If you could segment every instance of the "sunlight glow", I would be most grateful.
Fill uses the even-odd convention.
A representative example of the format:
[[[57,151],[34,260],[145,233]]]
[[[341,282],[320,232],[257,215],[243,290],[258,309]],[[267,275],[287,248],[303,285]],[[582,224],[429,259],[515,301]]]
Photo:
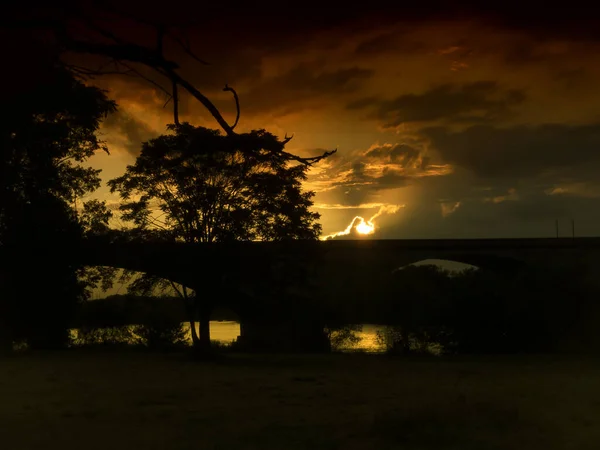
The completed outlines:
[[[331,239],[336,237],[350,235],[353,231],[357,234],[364,236],[374,234],[376,229],[375,220],[376,219],[383,214],[395,214],[406,205],[392,205],[388,204],[386,205],[381,205],[377,213],[372,216],[369,220],[365,220],[362,216],[355,216],[351,222],[345,230],[321,237],[321,240]]]
[[[359,234],[367,235],[373,233],[375,228],[374,224],[366,221],[361,217],[360,219],[360,223],[357,224],[355,228],[356,230]]]

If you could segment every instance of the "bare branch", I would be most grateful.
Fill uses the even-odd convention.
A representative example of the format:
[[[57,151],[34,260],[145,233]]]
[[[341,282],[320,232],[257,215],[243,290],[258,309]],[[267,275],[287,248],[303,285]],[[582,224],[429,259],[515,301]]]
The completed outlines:
[[[132,75],[132,69],[122,70],[118,70],[118,68],[115,70],[103,70],[108,64],[103,65],[100,69],[91,69],[73,64],[65,64],[64,66],[71,72],[76,76],[89,79],[93,79],[97,76],[110,75]]]
[[[126,67],[131,68],[122,62],[127,61],[142,64],[169,78],[171,82],[183,87],[207,109],[226,133],[228,135],[234,134],[233,130],[213,103],[189,82],[181,77],[176,71],[179,67],[175,62],[167,60],[156,52],[135,44],[99,44],[76,40],[68,36],[63,29],[62,36],[63,42],[68,50],[80,53],[85,53],[111,57],[118,61]],[[137,75],[153,84],[169,95],[173,95],[157,83],[132,69]]]
[[[174,70],[167,70],[165,72],[170,79],[179,86],[181,86],[200,102],[211,114],[219,124],[226,134],[231,136],[236,134],[232,128],[223,117],[220,112],[212,102],[190,83],[177,74]]]
[[[109,40],[119,44],[125,44],[125,41],[113,33],[95,24],[92,19],[86,17],[82,14],[78,17],[80,17],[88,28],[96,32],[100,35]]]
[[[111,65],[115,65],[114,66],[118,71],[118,63],[116,60],[112,59],[113,60],[110,60],[104,64],[100,65],[96,70],[98,73],[102,72],[105,68]]]
[[[170,96],[172,96],[172,93],[158,83],[142,74],[139,71],[125,63],[121,62],[120,60],[118,64],[120,64],[128,69],[128,73],[124,73],[127,75],[127,74],[139,77],[152,84],[158,88],[160,90]]]
[[[337,149],[335,149],[330,151],[326,151],[321,155],[313,157],[302,157],[283,151],[279,153],[286,158],[286,159],[296,161],[303,164],[310,166],[328,157],[337,152]]]
[[[78,53],[85,53],[106,56],[118,61],[126,61],[144,64],[154,69],[171,70],[178,69],[179,65],[172,61],[166,59],[155,51],[138,45],[129,43],[117,44],[112,44],[96,43],[73,39],[64,28],[55,30],[62,42],[68,50]]]
[[[167,33],[175,42],[179,44],[182,49],[191,57],[198,62],[204,65],[211,65],[204,60],[200,59],[191,49],[189,41],[185,36],[185,40],[181,39],[171,32]]]
[[[174,123],[175,125],[180,126],[179,118],[179,114],[178,107],[179,107],[178,88],[177,84],[174,80],[172,83],[172,97],[174,105],[173,106]]]
[[[158,54],[162,57],[163,53],[163,42],[165,33],[165,29],[164,25],[161,24],[156,26],[157,34],[157,46],[156,44],[157,49],[156,50]]]
[[[237,92],[226,84],[224,88],[223,87],[223,91],[229,91],[233,94],[236,106],[236,118],[234,123],[231,127],[232,131],[236,127],[239,121],[240,117],[240,107],[239,98]]]
[[[292,135],[288,137],[286,132],[286,134],[283,141],[282,142],[283,145],[285,145],[294,137],[293,133]]]
[[[119,37],[108,31],[102,29],[83,16],[83,20],[95,31],[112,42],[108,43],[90,42],[70,36],[63,25],[55,27],[55,31],[59,40],[67,51],[97,55],[107,57],[128,70],[113,72],[117,74],[132,75],[137,76],[152,84],[169,96],[164,107],[173,99],[173,108],[174,123],[180,126],[179,115],[179,87],[183,88],[206,108],[228,136],[237,136],[234,130],[239,122],[241,113],[239,97],[236,91],[226,84],[223,90],[232,92],[236,106],[236,116],[233,126],[229,124],[215,105],[191,83],[177,72],[180,67],[177,63],[166,58],[163,53],[165,36],[169,36],[182,47],[187,54],[202,64],[207,64],[192,52],[189,41],[184,33],[182,38],[170,31],[163,24],[150,23],[117,11],[111,7],[111,11],[140,23],[154,27],[157,33],[156,40],[156,49],[148,48],[134,43],[121,41]],[[287,152],[282,148],[294,137],[286,135],[281,143],[281,147],[271,150],[284,159],[307,165],[312,165],[335,153],[338,150],[326,151],[321,155],[305,158]],[[168,79],[171,83],[171,92],[127,64],[128,63],[139,63],[149,68]],[[74,68],[78,73],[90,76],[95,75],[94,71],[86,71],[81,68]]]

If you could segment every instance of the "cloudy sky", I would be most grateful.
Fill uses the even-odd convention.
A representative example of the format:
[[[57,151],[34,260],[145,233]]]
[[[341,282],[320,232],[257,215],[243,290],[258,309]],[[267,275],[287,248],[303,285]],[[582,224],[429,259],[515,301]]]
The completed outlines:
[[[515,9],[506,4],[501,9],[453,8],[425,2],[421,8],[330,8],[291,3],[286,6],[258,5],[201,8],[175,13],[146,6],[142,14],[184,23],[188,19],[196,24],[187,31],[194,52],[211,65],[201,65],[173,46],[166,49],[182,65],[181,73],[214,102],[231,122],[236,114],[230,94],[221,90],[226,82],[239,92],[242,114],[238,131],[264,128],[278,135],[295,134],[287,149],[304,156],[335,148],[339,152],[312,169],[306,188],[316,191],[315,201],[325,236],[346,229],[357,215],[374,221],[376,238],[540,237],[555,236],[555,220],[559,219],[560,235],[570,235],[572,218],[578,235],[600,235],[600,26],[591,20],[598,15],[590,10]],[[120,175],[138,154],[141,142],[164,132],[172,119],[170,107],[162,108],[168,96],[147,82],[129,77],[109,77],[98,81],[120,105],[120,112],[106,121],[101,130],[112,154],[95,156],[91,164],[102,169],[105,180]],[[182,119],[198,125],[217,127],[213,119],[193,98],[183,98]],[[142,26],[122,23],[115,27],[140,43],[153,37]],[[97,195],[115,202],[104,187]]]

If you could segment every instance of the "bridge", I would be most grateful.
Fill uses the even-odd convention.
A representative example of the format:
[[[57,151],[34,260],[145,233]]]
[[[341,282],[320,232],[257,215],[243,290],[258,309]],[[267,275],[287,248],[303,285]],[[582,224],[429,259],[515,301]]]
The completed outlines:
[[[353,240],[262,242],[244,242],[211,244],[155,243],[116,242],[103,238],[86,239],[69,257],[78,263],[89,266],[108,266],[144,272],[183,284],[205,295],[219,297],[218,302],[231,307],[239,313],[243,322],[255,323],[258,314],[279,304],[259,298],[264,289],[276,284],[282,272],[280,267],[292,267],[291,273],[306,272],[310,284],[318,294],[342,303],[365,305],[371,301],[375,287],[382,285],[393,270],[417,262],[430,259],[449,260],[473,265],[483,269],[508,272],[530,265],[541,266],[591,268],[600,276],[600,238],[593,237],[581,238],[492,239],[376,240],[369,239]],[[247,301],[249,297],[235,299],[235,291],[225,292],[228,286],[250,286],[251,295],[259,304]],[[0,262],[11,262],[0,253]],[[36,257],[28,252],[27,258]]]
[[[219,243],[212,244],[146,243],[120,242],[101,237],[86,239],[71,255],[79,264],[90,266],[109,266],[148,273],[180,283],[195,289],[201,289],[214,281],[215,277],[228,272],[244,279],[256,277],[269,278],[272,268],[283,261],[309,264],[311,273],[322,283],[336,284],[358,279],[369,279],[374,282],[378,274],[388,274],[395,269],[427,259],[440,259],[470,264],[480,268],[501,271],[512,271],[524,265],[552,265],[556,266],[591,265],[600,265],[600,237],[565,238],[487,239],[377,240],[370,239],[348,240]],[[36,257],[27,251],[26,258]]]
[[[89,239],[78,249],[77,258],[85,265],[97,265],[110,266],[150,273],[200,290],[214,283],[215,279],[225,273],[246,281],[260,279],[267,282],[273,275],[273,267],[284,261],[308,265],[314,282],[333,291],[343,286],[356,285],[357,295],[363,288],[357,286],[375,284],[380,277],[406,265],[428,259],[449,260],[473,265],[480,268],[501,271],[513,271],[524,265],[583,266],[600,266],[600,238],[592,237],[576,238],[486,239],[379,240],[366,239],[356,240],[262,242],[239,242],[228,244],[138,243],[109,243],[101,239]]]

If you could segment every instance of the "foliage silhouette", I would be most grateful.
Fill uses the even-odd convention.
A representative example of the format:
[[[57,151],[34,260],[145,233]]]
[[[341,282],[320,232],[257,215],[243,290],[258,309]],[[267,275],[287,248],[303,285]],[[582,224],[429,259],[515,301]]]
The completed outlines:
[[[390,328],[380,335],[380,339],[391,353],[429,352],[433,345],[441,345],[446,353],[488,353],[553,352],[567,349],[573,351],[591,337],[593,332],[583,329],[586,316],[593,314],[595,297],[599,291],[591,285],[587,273],[578,269],[539,267],[528,267],[515,274],[503,274],[489,271],[473,269],[451,274],[433,266],[409,266],[396,272],[387,285],[386,294],[379,296],[380,306]]]
[[[173,106],[173,123],[180,127],[180,91],[187,93],[202,105],[216,121],[223,132],[234,140],[243,136],[235,131],[240,119],[240,101],[235,89],[226,84],[223,91],[232,93],[236,108],[236,117],[234,123],[230,124],[211,100],[181,73],[181,63],[172,60],[165,50],[174,44],[188,57],[201,65],[209,64],[194,53],[184,31],[175,23],[161,20],[157,22],[145,20],[143,12],[131,13],[118,6],[95,2],[89,4],[73,5],[68,8],[37,7],[33,5],[23,8],[17,5],[16,28],[21,28],[33,33],[37,32],[47,43],[49,35],[56,51],[72,73],[85,80],[90,80],[103,75],[118,75],[138,77],[168,95],[166,105],[170,102]],[[263,147],[271,156],[311,166],[337,151],[326,151],[317,156],[303,157],[287,152],[285,146],[293,137],[287,137],[282,140],[274,140],[275,145]],[[133,39],[122,31],[131,27],[144,27],[152,39]],[[107,62],[99,68],[92,68],[84,62],[86,58],[72,57],[75,55],[92,55]],[[114,23],[126,23],[125,28],[113,27]],[[103,21],[102,17],[116,20]],[[164,88],[163,81],[169,84]]]
[[[0,123],[0,243],[3,254],[2,305],[4,348],[10,347],[10,341],[25,338],[30,348],[63,347],[68,341],[68,327],[78,303],[85,297],[87,287],[78,280],[79,267],[74,266],[69,255],[85,231],[74,209],[75,200],[98,187],[100,183],[99,170],[80,165],[97,151],[107,149],[95,134],[103,117],[115,110],[115,105],[102,90],[84,85],[59,63],[54,55],[42,52],[36,43],[25,40],[16,48],[8,49],[7,60],[13,60],[18,69],[9,71],[3,106],[11,112]],[[41,256],[33,260],[27,256],[34,251]],[[53,298],[48,300],[49,291]]]
[[[163,316],[155,316],[148,319],[146,323],[137,325],[133,327],[133,331],[138,337],[138,342],[144,346],[152,350],[165,350],[183,348],[187,346],[186,332],[181,322],[170,319]]]
[[[180,73],[180,64],[170,60],[164,52],[166,41],[171,40],[180,46],[188,56],[202,64],[206,64],[195,55],[189,46],[168,23],[149,23],[137,16],[124,13],[117,7],[95,3],[85,6],[72,7],[67,11],[50,8],[37,9],[32,8],[19,16],[19,25],[27,29],[34,29],[52,35],[56,50],[72,73],[87,81],[107,72],[73,64],[72,54],[89,54],[109,59],[114,68],[110,73],[138,76],[168,94],[173,107],[173,128],[177,128],[176,134],[189,135],[192,127],[179,121],[179,90],[183,90],[200,102],[216,120],[228,139],[220,139],[219,143],[226,143],[225,147],[214,142],[217,153],[224,154],[223,150],[232,150],[237,155],[242,154],[253,168],[269,159],[272,168],[279,176],[300,179],[304,177],[305,166],[311,165],[336,152],[326,151],[317,156],[303,157],[286,152],[285,147],[292,137],[286,137],[281,140],[263,130],[241,133],[234,131],[240,119],[240,102],[236,91],[226,84],[224,90],[233,94],[237,112],[235,122],[230,125],[212,102]],[[296,186],[288,183],[282,192],[273,181],[275,177],[255,175],[251,178],[256,184],[254,192],[266,207],[252,211],[251,205],[234,208],[237,215],[229,224],[218,231],[220,241],[230,239],[250,239],[254,236],[260,239],[311,238],[317,229],[313,218],[304,206],[306,199]],[[114,29],[109,25],[97,21],[98,17],[104,15],[115,17],[133,24],[151,28],[157,34],[150,45],[131,42],[125,37],[119,35],[122,30]],[[190,318],[193,324],[195,314],[204,307],[201,315],[206,336],[201,339],[205,346],[210,342],[207,318],[211,308],[206,301],[200,302],[183,287],[171,284],[171,288],[176,288],[188,306]],[[269,225],[257,230],[248,227],[236,229],[234,225],[248,220],[248,215]],[[169,81],[169,90],[162,87],[160,83],[142,74],[146,68]],[[129,210],[133,222],[145,221],[149,216],[143,213],[143,202],[137,202],[140,211]],[[97,270],[90,279],[94,282],[105,278],[108,272],[101,272]],[[151,288],[161,282],[148,283],[147,276],[137,287]],[[301,165],[294,168],[286,167],[289,162],[297,162]],[[211,236],[205,236],[204,242],[212,242]],[[194,336],[194,342],[199,343],[200,339]],[[287,196],[291,201],[281,201]],[[182,209],[178,214],[186,214]]]
[[[449,272],[432,265],[425,265],[421,266],[409,265],[390,274],[380,297],[379,308],[383,317],[387,318],[385,324],[391,326],[377,336],[380,343],[384,344],[389,352],[407,354],[417,352],[427,352],[428,345],[443,340],[445,333],[443,315],[447,306],[448,297],[451,292],[452,282]]]
[[[345,325],[343,326],[326,328],[327,337],[331,344],[331,349],[334,351],[338,351],[344,348],[351,348],[359,344],[362,339],[357,333],[362,331],[363,325]]]
[[[93,326],[85,326],[78,329],[75,337],[72,343],[77,347],[94,348],[109,348],[120,347],[124,348],[134,346],[137,338],[134,333],[134,329],[129,325],[122,325],[120,326],[101,327]]]
[[[306,176],[307,166],[302,164],[290,166],[287,160],[267,149],[279,143],[275,136],[261,129],[232,137],[210,129],[182,124],[168,126],[172,134],[164,135],[143,144],[142,151],[135,164],[128,167],[124,175],[109,182],[112,192],[118,191],[123,201],[120,209],[124,219],[130,221],[140,230],[153,230],[167,240],[189,243],[207,243],[239,241],[301,239],[316,240],[320,234],[319,215],[310,211],[313,193],[302,191],[302,182]],[[207,349],[210,345],[209,320],[218,298],[226,288],[232,293],[236,284],[231,272],[214,267],[210,273],[198,274],[198,286],[179,287],[178,291],[186,304],[190,325],[194,329],[197,316],[200,323],[200,337],[194,340],[194,346]],[[160,281],[146,277],[137,283],[145,284],[147,292]],[[187,288],[195,289],[195,293],[188,293]]]

